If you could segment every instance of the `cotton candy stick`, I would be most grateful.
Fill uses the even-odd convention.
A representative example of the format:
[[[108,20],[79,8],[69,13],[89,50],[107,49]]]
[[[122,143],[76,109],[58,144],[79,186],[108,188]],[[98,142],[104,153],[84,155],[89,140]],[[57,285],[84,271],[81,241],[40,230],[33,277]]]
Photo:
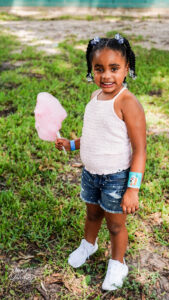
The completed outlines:
[[[61,138],[60,132],[58,130],[57,134],[58,138]],[[67,154],[67,153],[64,146],[62,146],[62,148],[65,154]]]

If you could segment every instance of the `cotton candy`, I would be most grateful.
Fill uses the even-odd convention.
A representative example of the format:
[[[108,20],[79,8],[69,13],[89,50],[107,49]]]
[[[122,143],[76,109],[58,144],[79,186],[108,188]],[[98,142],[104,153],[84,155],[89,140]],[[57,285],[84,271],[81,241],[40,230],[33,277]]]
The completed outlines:
[[[57,137],[57,134],[61,128],[62,122],[67,116],[67,114],[65,110],[60,103],[57,98],[46,92],[42,92],[38,94],[36,106],[34,111],[35,115],[35,127],[38,133],[39,138],[46,141],[55,141]]]

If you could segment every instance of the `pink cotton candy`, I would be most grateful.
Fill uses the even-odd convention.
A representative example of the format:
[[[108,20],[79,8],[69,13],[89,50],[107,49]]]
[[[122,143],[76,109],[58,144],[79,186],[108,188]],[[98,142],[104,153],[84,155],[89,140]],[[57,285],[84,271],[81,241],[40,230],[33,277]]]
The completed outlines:
[[[67,116],[67,114],[65,110],[60,103],[57,98],[46,92],[42,92],[38,94],[37,98],[37,102],[34,113],[35,113],[35,127],[38,133],[40,139],[47,141],[55,141],[57,137],[57,133],[60,129],[62,124],[62,122]]]

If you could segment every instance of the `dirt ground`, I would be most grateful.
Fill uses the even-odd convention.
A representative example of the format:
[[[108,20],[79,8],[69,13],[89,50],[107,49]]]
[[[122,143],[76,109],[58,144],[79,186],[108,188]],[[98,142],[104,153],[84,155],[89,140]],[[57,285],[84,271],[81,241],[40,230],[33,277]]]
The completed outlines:
[[[169,50],[169,19],[164,14],[159,16],[151,14],[151,18],[142,18],[145,14],[139,12],[137,17],[137,11],[131,13],[127,16],[124,10],[122,16],[127,18],[123,20],[119,19],[120,13],[118,9],[116,18],[112,12],[113,19],[101,19],[96,21],[76,20],[55,20],[57,19],[50,20],[51,17],[55,18],[62,15],[67,15],[67,12],[61,11],[60,14],[53,14],[42,11],[41,14],[31,14],[30,11],[24,10],[24,12],[17,12],[18,15],[23,16],[25,11],[28,16],[33,18],[19,21],[0,21],[0,27],[2,31],[13,33],[14,35],[18,36],[19,40],[24,44],[37,46],[37,50],[43,50],[48,54],[54,54],[58,52],[57,44],[66,38],[71,36],[75,36],[79,39],[90,39],[96,36],[104,37],[107,32],[113,31],[124,32],[122,33],[142,37],[135,43],[149,49],[153,47],[158,49]],[[103,16],[103,11],[97,9],[96,14],[97,16],[100,11],[100,16]],[[37,20],[37,16],[45,19],[43,20]],[[134,16],[134,19],[126,19],[130,16]],[[91,11],[87,11],[89,15]],[[76,14],[72,16],[77,16],[77,12]]]

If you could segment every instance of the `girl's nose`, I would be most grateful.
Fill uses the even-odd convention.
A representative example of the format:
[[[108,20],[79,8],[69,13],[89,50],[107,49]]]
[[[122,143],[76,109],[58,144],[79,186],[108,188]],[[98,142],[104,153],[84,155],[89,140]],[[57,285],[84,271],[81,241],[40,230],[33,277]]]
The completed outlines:
[[[107,80],[111,78],[111,74],[109,70],[108,71],[104,71],[103,75],[102,73],[102,78],[105,80]]]

